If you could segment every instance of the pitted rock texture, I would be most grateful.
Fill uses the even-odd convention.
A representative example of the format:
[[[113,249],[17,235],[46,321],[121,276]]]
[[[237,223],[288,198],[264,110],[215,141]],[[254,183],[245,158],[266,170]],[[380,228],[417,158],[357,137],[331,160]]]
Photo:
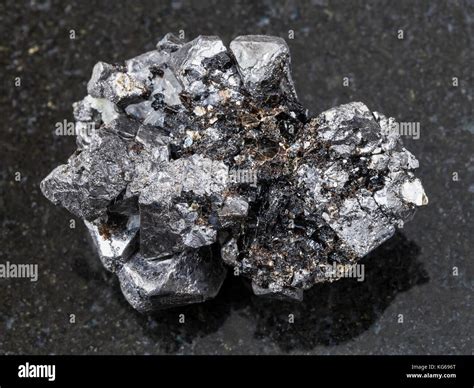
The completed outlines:
[[[249,279],[255,294],[302,300],[304,290],[319,282],[333,281],[334,264],[350,266],[388,239],[413,215],[415,208],[428,202],[420,180],[412,174],[419,162],[403,145],[393,120],[371,110],[361,102],[345,104],[311,117],[298,101],[291,76],[289,48],[283,39],[269,36],[241,36],[232,41],[228,50],[217,36],[201,36],[187,43],[168,33],[157,45],[157,49],[118,64],[96,63],[87,87],[88,96],[73,105],[76,124],[78,149],[65,164],[54,169],[40,184],[46,198],[84,220],[104,267],[117,274],[123,293],[132,306],[142,312],[202,301],[216,296],[226,275],[226,267]]]

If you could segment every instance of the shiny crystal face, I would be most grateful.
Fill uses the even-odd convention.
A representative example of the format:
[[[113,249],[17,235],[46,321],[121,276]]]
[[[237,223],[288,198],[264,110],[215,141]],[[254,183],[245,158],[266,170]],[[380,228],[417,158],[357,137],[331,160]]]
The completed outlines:
[[[78,149],[65,164],[54,169],[40,184],[46,198],[84,220],[104,267],[117,274],[124,295],[133,307],[142,312],[202,301],[216,296],[226,275],[226,267],[250,280],[254,294],[301,300],[304,290],[319,282],[332,281],[333,265],[351,266],[394,234],[413,214],[416,207],[428,203],[422,184],[412,171],[418,167],[418,161],[403,145],[390,120],[359,102],[345,104],[311,117],[299,103],[291,77],[289,48],[283,39],[269,36],[241,36],[232,41],[227,49],[217,36],[201,36],[186,43],[169,34],[157,44],[156,49],[116,65],[100,62],[95,65],[85,98],[73,105],[76,124]]]

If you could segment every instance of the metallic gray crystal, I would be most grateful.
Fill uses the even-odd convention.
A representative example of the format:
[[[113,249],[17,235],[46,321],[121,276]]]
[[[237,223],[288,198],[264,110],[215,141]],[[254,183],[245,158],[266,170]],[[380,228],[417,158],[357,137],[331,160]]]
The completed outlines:
[[[41,190],[48,199],[84,220],[102,263],[109,270],[117,274],[124,296],[133,307],[142,312],[204,301],[216,295],[226,275],[226,267],[249,280],[254,294],[301,301],[304,291],[317,283],[338,280],[329,276],[335,263],[346,266],[352,265],[389,238],[413,216],[416,207],[428,203],[420,180],[413,173],[420,163],[403,145],[391,119],[371,110],[360,101],[333,107],[316,117],[310,117],[298,101],[291,76],[289,47],[282,38],[254,35],[236,37],[227,48],[216,36],[200,36],[187,43],[168,33],[153,50],[119,64],[96,63],[87,87],[88,95],[73,105],[78,149],[67,162],[53,170],[41,183]]]

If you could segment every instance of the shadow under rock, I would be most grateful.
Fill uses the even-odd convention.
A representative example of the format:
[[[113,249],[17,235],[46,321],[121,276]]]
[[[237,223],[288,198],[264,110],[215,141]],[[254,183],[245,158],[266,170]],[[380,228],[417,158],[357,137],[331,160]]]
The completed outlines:
[[[171,353],[179,351],[181,345],[191,343],[196,339],[218,331],[233,311],[243,310],[247,319],[256,321],[248,327],[256,327],[255,336],[260,339],[267,338],[274,342],[284,351],[297,350],[310,350],[319,345],[332,346],[349,340],[361,334],[374,324],[398,294],[415,286],[428,282],[429,278],[423,266],[417,259],[420,249],[416,244],[410,241],[401,233],[397,233],[394,237],[363,259],[360,263],[365,265],[365,279],[361,283],[354,279],[342,279],[336,282],[316,285],[305,293],[303,302],[287,302],[254,296],[243,278],[235,277],[230,271],[217,297],[205,303],[174,308],[147,315],[142,315],[131,308],[122,295],[117,281],[113,283],[113,291],[121,306],[130,311],[130,318],[134,318],[142,328],[144,334],[156,342],[164,352]],[[294,315],[294,323],[288,323],[289,313]],[[180,314],[184,314],[185,324],[179,322]]]
[[[399,293],[406,291],[414,286],[423,284],[429,281],[428,273],[417,259],[420,249],[415,243],[410,241],[401,233],[397,233],[394,237],[385,243],[363,259],[359,264],[364,264],[365,280],[359,283],[355,278],[339,280],[335,282],[316,285],[305,293],[303,302],[297,304],[252,298],[253,304],[250,312],[257,320],[256,338],[268,337],[286,351],[297,350],[310,350],[319,345],[332,346],[349,340],[361,334],[373,325]],[[289,313],[294,315],[294,323],[289,323]]]
[[[132,309],[123,296],[117,281],[115,285],[116,297],[121,299],[120,304],[129,309],[142,329],[144,334],[156,342],[162,350],[168,353],[178,352],[181,345],[191,343],[196,339],[218,331],[228,318],[232,310],[237,310],[249,305],[252,295],[241,278],[237,278],[229,271],[226,279],[218,295],[213,299],[204,303],[188,305],[159,311],[149,314],[142,314]],[[185,322],[180,324],[181,313],[184,315]]]

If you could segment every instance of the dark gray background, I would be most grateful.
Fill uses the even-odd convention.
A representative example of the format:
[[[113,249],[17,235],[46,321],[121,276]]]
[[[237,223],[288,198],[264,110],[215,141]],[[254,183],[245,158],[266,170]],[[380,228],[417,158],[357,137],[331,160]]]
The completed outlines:
[[[7,1],[0,11],[2,89],[0,95],[0,213],[1,219],[0,262],[38,263],[40,272],[37,284],[24,279],[0,279],[0,353],[80,353],[213,353],[424,354],[471,354],[473,347],[473,231],[472,222],[474,183],[474,122],[472,106],[473,1],[336,2],[319,0],[305,2],[239,1],[226,3],[214,1],[105,2],[91,1]],[[55,122],[72,119],[71,103],[84,97],[93,64],[99,60],[115,63],[153,48],[164,33],[184,30],[188,40],[200,34],[220,35],[227,43],[240,34],[272,34],[287,38],[289,30],[294,30],[295,40],[286,40],[291,48],[294,80],[301,101],[315,114],[335,105],[359,99],[371,108],[401,120],[421,122],[421,139],[406,139],[405,144],[420,160],[419,172],[430,200],[400,234],[365,259],[367,281],[344,280],[332,285],[317,286],[307,293],[302,304],[270,302],[254,297],[241,280],[230,275],[218,297],[209,303],[163,312],[153,317],[140,316],[123,300],[116,280],[102,270],[87,243],[85,227],[78,220],[76,230],[68,228],[71,215],[45,200],[37,184],[52,168],[65,161],[75,148],[74,138],[54,136]],[[351,77],[351,87],[342,87],[342,77]],[[397,29],[404,29],[405,40],[397,40]],[[186,324],[178,324],[178,314],[186,314]],[[22,78],[21,88],[13,85],[16,75]],[[69,40],[69,29],[76,30],[76,40]],[[289,313],[295,314],[295,324],[287,323]],[[76,324],[69,324],[70,313],[76,314]],[[22,182],[15,182],[14,173],[21,172]],[[459,87],[452,86],[452,77],[459,77]],[[459,172],[459,182],[452,181],[452,172]],[[459,276],[452,276],[453,266],[459,267]],[[398,314],[404,314],[404,324],[397,323]]]

